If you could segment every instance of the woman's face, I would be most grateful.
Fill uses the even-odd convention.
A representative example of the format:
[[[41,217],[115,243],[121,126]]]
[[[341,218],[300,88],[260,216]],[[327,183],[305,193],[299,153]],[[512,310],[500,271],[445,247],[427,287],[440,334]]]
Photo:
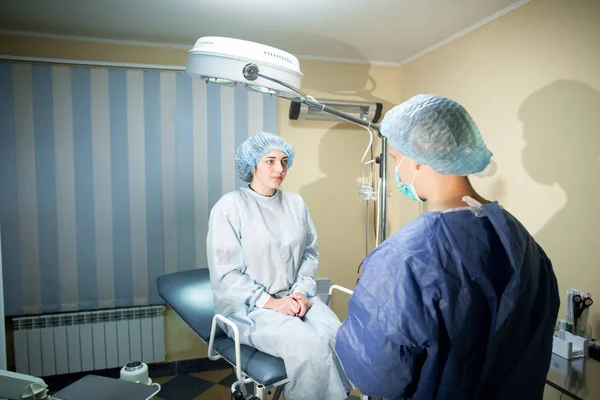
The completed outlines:
[[[279,187],[285,178],[288,170],[288,156],[284,153],[277,150],[273,150],[261,158],[259,160],[254,170],[251,186],[256,190],[264,190],[270,193],[279,188]]]

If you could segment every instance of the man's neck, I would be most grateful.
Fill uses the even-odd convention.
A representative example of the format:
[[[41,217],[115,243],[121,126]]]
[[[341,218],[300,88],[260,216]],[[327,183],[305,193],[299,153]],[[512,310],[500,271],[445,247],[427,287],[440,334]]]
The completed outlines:
[[[467,205],[462,199],[466,196],[472,197],[475,200],[483,204],[489,203],[489,200],[487,200],[478,194],[474,189],[466,177],[450,176],[445,176],[440,178],[440,182],[437,182],[437,187],[442,188],[433,192],[428,198],[428,211],[443,211],[454,208],[463,207]]]

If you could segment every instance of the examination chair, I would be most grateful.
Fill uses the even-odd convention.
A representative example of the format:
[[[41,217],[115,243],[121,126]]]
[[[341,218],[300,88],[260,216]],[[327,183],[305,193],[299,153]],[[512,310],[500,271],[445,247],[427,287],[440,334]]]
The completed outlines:
[[[215,314],[214,306],[213,293],[211,288],[208,268],[202,268],[163,275],[157,278],[158,292],[161,297],[208,346],[208,357],[212,360],[217,360],[222,358],[234,367],[237,379],[231,388],[235,399],[245,399],[266,400],[266,394],[269,389],[275,388],[274,400],[279,398],[285,385],[288,381],[283,360],[259,351],[252,347],[240,344],[239,339],[239,332],[236,326],[223,315]],[[318,279],[317,284],[318,295],[325,303],[329,305],[332,290],[337,289],[352,295],[352,291],[336,285],[330,286],[330,279]],[[217,323],[218,319],[233,328],[235,340],[229,338]],[[253,395],[248,393],[246,387],[249,382],[255,386]]]

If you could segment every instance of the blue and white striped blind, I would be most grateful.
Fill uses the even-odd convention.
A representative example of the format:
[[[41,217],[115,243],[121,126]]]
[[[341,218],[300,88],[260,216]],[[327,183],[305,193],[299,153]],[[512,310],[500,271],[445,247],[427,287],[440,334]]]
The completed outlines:
[[[209,211],[221,195],[242,185],[235,175],[234,150],[250,133],[260,130],[276,133],[276,99],[271,96],[193,80],[183,73],[145,70],[77,67],[0,62],[0,219],[6,316],[162,303],[157,293],[156,278],[162,274],[206,266],[205,243]]]

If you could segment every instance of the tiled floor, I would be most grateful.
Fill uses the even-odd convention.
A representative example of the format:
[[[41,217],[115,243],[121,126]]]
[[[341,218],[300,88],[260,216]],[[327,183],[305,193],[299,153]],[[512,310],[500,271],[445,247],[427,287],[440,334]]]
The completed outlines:
[[[188,372],[197,364],[193,361],[182,361],[177,369],[169,365],[152,365],[151,372],[152,381],[161,385],[161,390],[153,399],[160,400],[232,400],[231,387],[236,379],[232,367],[224,368],[223,364],[216,370],[210,370],[203,372]],[[65,387],[82,378],[88,373],[79,373],[52,377],[44,377],[45,382],[49,385],[51,393],[55,393]],[[119,379],[119,369],[94,371],[93,374]],[[273,388],[267,396],[268,400],[273,399],[275,390]],[[349,399],[358,399],[361,394],[353,392]],[[183,372],[175,374],[175,370]],[[279,398],[284,400],[284,395]]]
[[[231,369],[224,369],[197,373],[190,373],[186,375],[164,377],[152,379],[161,385],[161,390],[155,398],[157,400],[232,400],[231,386],[235,381],[235,376]],[[271,390],[267,397],[269,400],[273,398],[275,390]],[[359,393],[353,394],[348,399],[358,399]],[[285,398],[282,395],[280,399]]]
[[[231,369],[220,370],[194,373],[190,373],[185,375],[161,377],[152,380],[161,385],[161,390],[155,400],[173,400],[177,399],[186,400],[206,400],[210,399],[219,400],[229,400],[232,398],[230,389],[227,385],[229,376],[233,376]]]

